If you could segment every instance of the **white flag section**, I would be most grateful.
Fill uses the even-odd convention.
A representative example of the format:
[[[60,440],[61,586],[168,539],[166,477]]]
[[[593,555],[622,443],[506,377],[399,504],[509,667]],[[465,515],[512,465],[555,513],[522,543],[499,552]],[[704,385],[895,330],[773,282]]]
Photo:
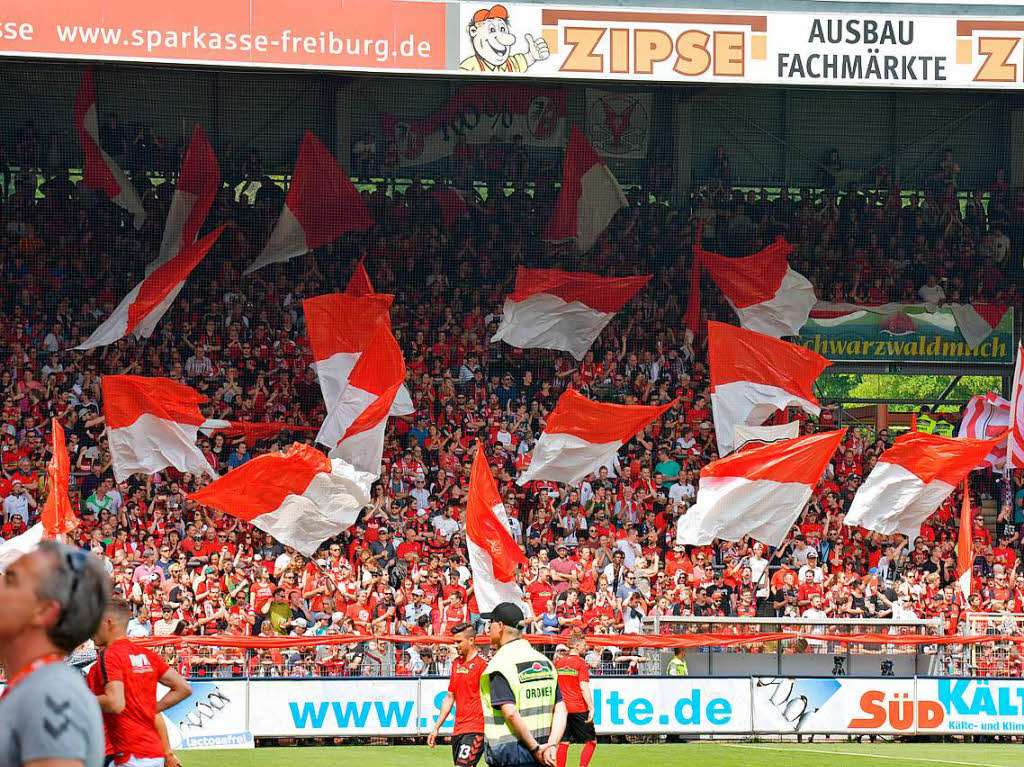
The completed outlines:
[[[708,322],[712,412],[720,455],[726,455],[734,449],[735,429],[737,425],[760,425],[777,411],[793,406],[799,407],[812,416],[818,416],[821,408],[811,388],[822,371],[831,364],[827,359],[808,349],[758,333],[715,322]]]
[[[547,418],[545,427],[532,452],[530,466],[516,482],[522,486],[533,480],[542,479],[572,484],[614,460],[619,448],[647,425],[673,406],[675,402],[662,406],[639,406],[598,403],[584,397],[573,389],[568,389],[560,398],[554,409]]]
[[[973,396],[965,408],[957,436],[962,438],[987,439],[1007,433],[1010,423],[1010,402],[992,392],[986,394]],[[999,440],[977,468],[981,469],[990,468],[1001,470],[1005,469],[1007,453],[1007,441]]]
[[[475,595],[481,614],[490,613],[499,603],[510,602],[519,606],[527,616],[531,613],[529,604],[515,578],[516,565],[528,566],[522,548],[512,538],[506,513],[490,468],[484,455],[482,447],[478,442],[471,473],[466,512],[467,545]]]
[[[21,534],[12,538],[0,541],[0,573],[21,556],[34,550],[44,538],[43,524],[38,522]]]
[[[501,323],[491,342],[503,341],[517,348],[546,348],[569,352],[578,360],[582,360],[586,352],[618,311],[649,281],[650,275],[619,278],[608,278],[588,273],[518,267],[514,291],[505,301]]]
[[[147,215],[138,194],[122,169],[102,148],[100,143],[93,77],[91,68],[86,68],[74,104],[75,123],[84,159],[82,182],[86,188],[100,191],[110,200],[133,215],[133,222],[136,229],[140,229]]]
[[[1010,428],[1007,444],[1007,469],[1024,468],[1024,345],[1019,343],[1014,374],[1011,390],[1010,411]]]
[[[786,424],[774,426],[749,426],[741,423],[735,426],[735,451],[741,450],[748,446],[752,446],[770,444],[789,439],[793,439],[799,436],[799,422],[794,421]]]
[[[154,474],[170,466],[184,472],[215,477],[214,470],[196,444],[198,432],[206,420],[198,407],[209,399],[192,389],[169,379],[126,375],[103,375],[101,382],[104,415],[114,475],[119,483],[136,472]]]
[[[586,137],[594,148],[603,156],[627,159],[639,159],[647,156],[653,112],[653,92],[608,91],[586,88],[586,118],[585,127]]]
[[[293,444],[286,452],[264,454],[231,471],[199,491],[189,494],[189,499],[218,509],[252,524],[308,557],[313,556],[323,541],[342,533],[356,521],[360,512],[370,501],[370,488],[375,478],[367,473],[358,471],[340,459],[331,460],[310,445]]]
[[[845,430],[816,434],[773,444],[749,448],[708,464],[701,472],[696,503],[678,520],[675,544],[708,545],[716,539],[734,541],[749,536],[770,546],[780,546],[806,504],[845,435]]]
[[[988,454],[996,440],[953,439],[919,432],[910,432],[897,438],[892,446],[882,454],[854,498],[844,524],[861,527],[886,535],[901,533],[912,540],[920,533],[920,527],[952,492],[954,488]]]
[[[808,279],[788,266],[788,257],[794,247],[781,238],[757,253],[742,258],[732,258],[695,248],[695,259],[710,275],[736,313],[742,328],[777,338],[798,335],[816,302],[815,290]]]
[[[184,248],[173,258],[147,276],[127,294],[107,319],[81,344],[75,349],[84,350],[111,344],[131,334],[147,339],[153,332],[193,269],[207,254],[216,242],[226,225],[222,225],[199,241]]]
[[[543,236],[548,242],[561,242],[575,239],[580,252],[585,253],[589,251],[620,209],[628,207],[628,203],[622,189],[604,161],[574,126],[571,131],[565,155],[562,183],[552,216],[549,220]]]

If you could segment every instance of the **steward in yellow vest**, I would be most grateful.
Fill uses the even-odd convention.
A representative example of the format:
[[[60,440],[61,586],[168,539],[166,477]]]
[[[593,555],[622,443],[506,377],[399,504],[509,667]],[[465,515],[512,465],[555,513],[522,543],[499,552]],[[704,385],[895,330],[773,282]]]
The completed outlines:
[[[567,720],[566,708],[561,696],[553,663],[521,637],[521,628],[526,621],[521,608],[511,603],[501,603],[492,610],[489,632],[491,644],[496,650],[480,679],[487,763],[493,767],[525,767],[539,763],[554,765]]]

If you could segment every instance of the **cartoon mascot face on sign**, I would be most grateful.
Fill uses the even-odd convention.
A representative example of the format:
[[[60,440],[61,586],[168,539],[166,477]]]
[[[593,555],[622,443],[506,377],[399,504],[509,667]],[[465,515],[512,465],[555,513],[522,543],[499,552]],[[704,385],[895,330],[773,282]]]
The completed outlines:
[[[542,38],[535,38],[529,34],[525,35],[526,49],[524,53],[513,53],[512,48],[518,38],[511,32],[507,8],[501,5],[496,5],[488,9],[479,9],[473,16],[468,26],[468,32],[475,54],[462,62],[461,69],[473,71],[510,72],[523,72],[534,63],[547,59],[550,55],[546,41]]]

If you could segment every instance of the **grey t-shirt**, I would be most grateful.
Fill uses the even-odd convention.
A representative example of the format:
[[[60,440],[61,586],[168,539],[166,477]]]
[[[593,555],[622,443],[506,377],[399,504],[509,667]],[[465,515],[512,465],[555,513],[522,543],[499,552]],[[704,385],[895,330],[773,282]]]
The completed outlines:
[[[101,712],[95,696],[88,689],[81,673],[64,663],[52,663],[31,674],[16,685],[0,702],[0,765],[19,767],[28,762],[45,759],[68,759],[81,761],[85,767],[102,767],[105,746]]]

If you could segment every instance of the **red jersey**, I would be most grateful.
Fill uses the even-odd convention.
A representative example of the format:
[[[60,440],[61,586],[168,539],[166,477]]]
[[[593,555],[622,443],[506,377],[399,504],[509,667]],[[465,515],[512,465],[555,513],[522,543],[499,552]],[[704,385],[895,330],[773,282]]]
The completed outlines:
[[[484,719],[480,691],[480,679],[488,663],[478,654],[467,661],[458,658],[453,662],[448,691],[454,696],[455,706],[455,723],[452,735],[460,735],[468,733],[482,733],[484,729]]]
[[[102,676],[100,663],[96,662],[90,668],[86,676],[86,683],[90,691],[97,696],[105,693],[105,683]],[[105,747],[104,754],[109,756],[115,753],[110,737],[111,725],[111,720],[115,715],[103,713]]]
[[[569,655],[554,661],[554,665],[558,678],[558,685],[568,713],[587,713],[589,709],[581,688],[581,683],[590,682],[589,668],[585,660],[578,655]]]
[[[116,756],[114,764],[123,764],[133,757],[139,759],[158,759],[164,756],[163,745],[155,727],[157,692],[157,682],[169,668],[164,660],[146,648],[137,645],[127,638],[121,638],[110,645],[101,655],[97,662],[104,683],[111,681],[121,681],[124,687],[125,707],[123,712],[111,717],[109,735]]]

